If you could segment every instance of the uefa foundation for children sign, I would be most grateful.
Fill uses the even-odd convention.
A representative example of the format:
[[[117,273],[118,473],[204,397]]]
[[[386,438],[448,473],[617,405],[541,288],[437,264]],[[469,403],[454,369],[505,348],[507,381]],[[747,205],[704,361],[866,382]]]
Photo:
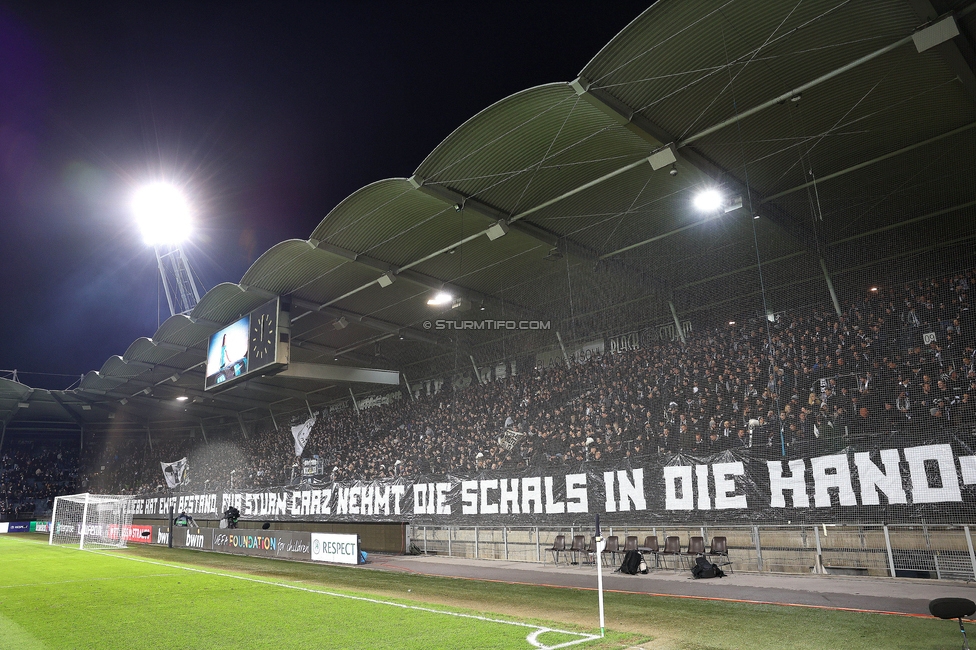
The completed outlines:
[[[136,498],[134,516],[163,516],[172,509],[212,518],[233,505],[244,519],[344,521],[411,521],[418,523],[472,525],[559,525],[590,521],[593,514],[607,515],[613,521],[646,525],[656,522],[828,522],[949,523],[972,519],[976,512],[976,457],[964,445],[934,444],[915,447],[853,451],[799,459],[763,459],[728,451],[706,458],[683,455],[646,457],[615,465],[588,463],[515,473],[489,472],[468,476],[428,477],[292,486],[269,490]]]

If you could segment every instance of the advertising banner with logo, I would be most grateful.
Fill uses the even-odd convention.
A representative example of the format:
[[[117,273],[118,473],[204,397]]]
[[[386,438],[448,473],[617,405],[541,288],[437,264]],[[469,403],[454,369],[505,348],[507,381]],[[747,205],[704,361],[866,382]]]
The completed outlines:
[[[294,531],[231,530],[225,529],[214,529],[212,547],[214,551],[247,555],[299,560],[309,560],[311,556],[311,533]]]
[[[123,527],[123,534],[127,542],[142,543],[151,543],[152,537],[153,527],[148,525],[132,525]],[[108,530],[109,539],[117,539],[119,534],[119,527],[116,525],[109,525]]]
[[[23,533],[30,532],[31,522],[9,522],[7,532],[12,533]]]
[[[153,544],[160,545],[164,545],[168,546],[169,542],[169,536],[168,527],[164,526],[152,526],[153,529],[151,538]]]
[[[239,509],[242,519],[364,522],[377,521],[411,521],[418,524],[494,525],[580,525],[591,522],[595,513],[616,524],[653,525],[660,523],[728,524],[754,522],[779,523],[957,523],[976,519],[976,454],[963,443],[857,450],[850,448],[819,456],[781,458],[773,450],[726,451],[708,456],[681,454],[629,458],[614,462],[589,462],[531,467],[518,472],[488,471],[472,475],[433,476],[310,485],[206,495],[137,498],[135,507],[143,512],[166,512],[169,502],[199,504],[222,511],[231,505]]]
[[[213,546],[213,537],[214,529],[204,528],[174,527],[172,531],[173,541],[173,547],[188,548],[202,550],[212,550]]]
[[[173,546],[177,548],[186,548],[260,557],[265,557],[308,561],[311,557],[311,533],[299,531],[261,530],[235,530],[207,528],[178,527],[173,529]],[[156,543],[163,544],[169,543],[165,527],[156,527],[153,538]]]
[[[341,534],[311,533],[311,560],[316,561],[349,564],[357,565],[360,555],[359,550],[359,536],[354,534]]]
[[[49,533],[51,528],[50,522],[46,521],[36,521],[31,523],[31,532],[44,533]]]

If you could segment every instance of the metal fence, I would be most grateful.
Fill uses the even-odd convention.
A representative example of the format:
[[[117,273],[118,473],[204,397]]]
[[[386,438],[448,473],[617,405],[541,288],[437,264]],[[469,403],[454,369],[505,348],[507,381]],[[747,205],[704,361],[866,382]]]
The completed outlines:
[[[976,580],[976,560],[970,527],[966,525],[817,525],[697,527],[691,526],[624,527],[606,526],[602,534],[617,536],[622,549],[628,536],[635,536],[641,545],[647,536],[656,535],[663,550],[666,537],[677,535],[685,551],[691,536],[702,536],[708,545],[715,536],[726,536],[734,571],[802,574],[807,573],[924,578],[947,580]],[[552,548],[557,535],[565,535],[567,548],[575,535],[585,535],[588,544],[593,528],[554,529],[535,527],[479,527],[418,525],[412,527],[410,542],[424,553],[456,557],[529,562],[553,562]]]

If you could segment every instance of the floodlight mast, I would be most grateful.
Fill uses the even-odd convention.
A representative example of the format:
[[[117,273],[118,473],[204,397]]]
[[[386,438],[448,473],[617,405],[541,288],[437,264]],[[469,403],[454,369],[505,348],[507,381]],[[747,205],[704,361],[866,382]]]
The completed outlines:
[[[201,298],[187,258],[181,246],[177,244],[155,244],[154,248],[160,275],[171,315],[186,314],[192,311]]]
[[[146,243],[153,246],[162,283],[171,315],[190,313],[201,298],[187,258],[181,244],[189,235],[191,228],[191,210],[186,198],[179,189],[166,183],[156,182],[140,188],[133,197],[133,209]]]

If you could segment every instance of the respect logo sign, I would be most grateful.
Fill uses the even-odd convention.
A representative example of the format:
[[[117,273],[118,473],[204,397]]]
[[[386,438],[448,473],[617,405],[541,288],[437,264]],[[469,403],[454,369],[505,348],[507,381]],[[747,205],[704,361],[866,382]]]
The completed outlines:
[[[312,561],[318,561],[349,564],[357,565],[359,554],[358,535],[312,533],[311,556]]]

